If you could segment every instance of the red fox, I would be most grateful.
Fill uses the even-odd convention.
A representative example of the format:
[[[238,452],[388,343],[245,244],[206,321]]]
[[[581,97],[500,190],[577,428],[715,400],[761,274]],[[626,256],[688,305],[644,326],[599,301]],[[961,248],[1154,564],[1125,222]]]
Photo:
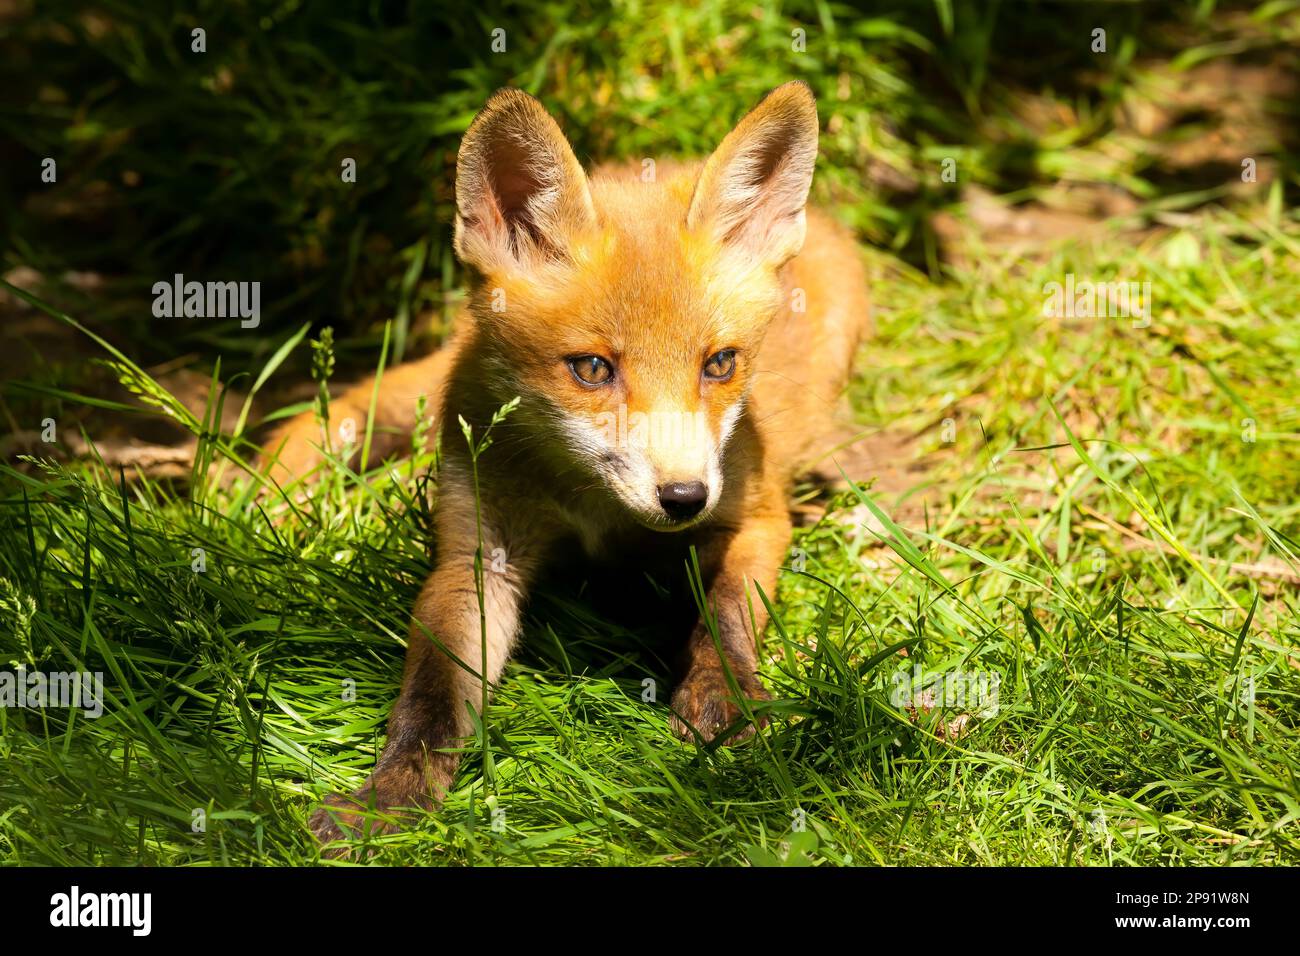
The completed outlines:
[[[690,740],[732,742],[752,734],[728,676],[748,701],[769,699],[758,677],[758,642],[768,617],[754,586],[771,595],[792,534],[788,497],[793,480],[833,445],[853,357],[869,325],[869,302],[860,254],[846,230],[806,204],[818,150],[818,113],[810,88],[796,81],[769,92],[703,163],[661,164],[650,177],[628,167],[598,168],[588,177],[554,119],[532,96],[510,88],[494,94],[466,132],[458,156],[454,248],[470,275],[468,302],[460,326],[442,351],[384,374],[375,424],[398,434],[416,427],[416,398],[425,394],[440,413],[443,452],[436,517],[437,561],[415,604],[401,693],[390,718],[386,745],[369,780],[351,796],[332,795],[310,821],[315,836],[325,844],[359,830],[367,812],[436,807],[453,782],[459,740],[473,731],[465,702],[480,708],[484,681],[497,683],[510,656],[530,587],[561,546],[575,546],[603,566],[618,562],[634,569],[667,549],[680,576],[693,545],[720,643],[702,618],[687,637],[671,705],[673,731]],[[321,461],[319,424],[309,412],[285,423],[267,443],[272,475],[283,483],[306,476]],[[482,580],[487,655],[483,655],[475,557],[479,542],[470,455],[458,421],[463,418],[479,436],[503,403],[521,399],[477,465],[484,555],[505,556]],[[330,418],[366,420],[373,383],[361,383],[333,403]]]

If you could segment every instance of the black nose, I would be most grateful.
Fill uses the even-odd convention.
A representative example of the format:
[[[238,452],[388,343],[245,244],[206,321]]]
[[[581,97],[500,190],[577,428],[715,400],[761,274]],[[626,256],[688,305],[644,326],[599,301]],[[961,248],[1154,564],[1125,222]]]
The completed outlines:
[[[658,492],[660,503],[666,513],[675,520],[684,520],[695,516],[702,510],[707,499],[707,489],[703,482],[694,481],[687,483],[672,483],[659,487]]]

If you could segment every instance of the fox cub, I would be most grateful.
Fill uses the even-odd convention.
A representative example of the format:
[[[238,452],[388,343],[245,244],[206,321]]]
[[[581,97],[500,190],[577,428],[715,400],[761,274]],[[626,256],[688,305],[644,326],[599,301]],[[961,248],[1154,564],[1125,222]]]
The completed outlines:
[[[587,176],[555,121],[533,97],[509,88],[493,95],[465,135],[458,155],[454,247],[471,276],[466,312],[446,348],[385,373],[376,406],[376,429],[393,436],[413,429],[420,394],[439,410],[443,453],[436,518],[437,564],[415,603],[401,694],[390,716],[386,747],[367,783],[353,795],[329,797],[310,824],[323,843],[357,832],[373,810],[436,806],[453,781],[458,741],[472,731],[467,702],[480,707],[483,686],[499,680],[517,638],[523,605],[540,571],[572,547],[603,567],[626,566],[632,578],[660,559],[680,578],[693,545],[720,643],[700,619],[686,638],[671,703],[673,730],[689,740],[738,739],[749,734],[733,686],[749,701],[768,698],[758,677],[757,645],[768,617],[755,586],[771,596],[792,534],[788,495],[793,479],[832,448],[853,357],[870,321],[865,276],[854,242],[831,219],[806,205],[818,149],[818,109],[808,86],[794,81],[769,92],[703,163],[660,164],[653,177],[629,167],[600,168]],[[285,423],[266,444],[272,474],[282,485],[305,478],[321,462],[319,424],[307,413]],[[475,563],[478,535],[469,454],[458,420],[464,418],[479,436],[501,405],[521,398],[478,465],[484,555],[498,556],[482,582],[487,635],[484,659]],[[334,401],[330,418],[366,420],[373,384],[362,383]]]

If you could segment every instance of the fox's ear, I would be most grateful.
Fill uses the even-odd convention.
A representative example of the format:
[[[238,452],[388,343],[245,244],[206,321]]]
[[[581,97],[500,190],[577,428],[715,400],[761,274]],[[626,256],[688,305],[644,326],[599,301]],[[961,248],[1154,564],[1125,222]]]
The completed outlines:
[[[778,265],[800,252],[806,231],[805,208],[817,155],[819,126],[815,98],[807,85],[796,80],[774,89],[739,123],[707,161],[697,183],[687,215],[688,227],[711,229],[720,241],[742,245],[753,255]]]
[[[563,257],[573,233],[594,223],[595,217],[586,176],[559,126],[536,99],[521,91],[506,88],[493,95],[465,133],[458,155],[456,187],[457,213],[453,246],[463,261],[485,272],[512,265],[530,265],[549,258]]]

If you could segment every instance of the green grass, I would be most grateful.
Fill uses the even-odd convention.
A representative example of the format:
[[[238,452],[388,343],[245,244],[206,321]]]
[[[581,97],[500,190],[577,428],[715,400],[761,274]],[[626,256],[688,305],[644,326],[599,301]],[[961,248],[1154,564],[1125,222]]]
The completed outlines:
[[[524,640],[442,811],[371,847],[378,863],[749,864],[1299,864],[1300,396],[1300,277],[1296,97],[1251,80],[1256,65],[1292,81],[1300,8],[1295,0],[1076,5],[899,0],[863,13],[837,2],[484,0],[471,18],[454,5],[101,2],[94,6],[50,0],[0,16],[0,157],[4,271],[23,265],[43,275],[42,295],[82,321],[134,401],[107,400],[79,355],[40,345],[6,366],[0,415],[17,432],[53,417],[65,452],[70,431],[103,441],[113,423],[166,418],[201,438],[189,481],[158,482],[54,455],[0,463],[0,668],[103,671],[105,715],[0,708],[0,862],[36,864],[303,864],[320,860],[304,822],[323,792],[356,787],[375,761],[400,674],[410,606],[432,563],[435,447],[359,477],[337,467],[305,508],[235,483],[259,418],[246,408],[235,434],[215,434],[226,389],[270,393],[306,376],[309,330],[336,329],[341,370],[443,335],[465,280],[450,251],[452,169],[460,136],[491,90],[510,83],[541,96],[586,161],[706,153],[765,90],[797,77],[817,92],[823,132],[815,193],[870,243],[879,330],[860,354],[852,406],[881,457],[849,466],[858,488],[833,493],[824,518],[797,531],[764,650],[771,724],[748,746],[706,751],[668,734],[669,656],[652,631],[602,620],[587,595],[552,589],[535,596]],[[936,215],[963,214],[970,185],[1058,209],[1122,193],[1128,232],[1014,254],[958,244],[960,265],[944,265]],[[263,326],[254,334],[217,322],[158,326],[149,314],[151,284],[173,276],[263,282]],[[1066,277],[1152,283],[1152,321],[1044,317],[1043,285]],[[910,667],[999,678],[997,712],[894,706],[895,675]],[[213,374],[206,415],[170,396],[142,370],[188,364]],[[1223,62],[1222,95],[1180,100],[1201,65]],[[1244,150],[1261,162],[1257,191],[1235,181]],[[1108,55],[1087,49],[1095,25],[1109,30]],[[188,51],[193,27],[208,29],[208,53]],[[38,179],[43,157],[58,159],[58,183]],[[340,182],[341,158],[358,159],[357,183]],[[1220,145],[1209,155],[1174,156],[1187,143]],[[490,52],[494,27],[508,29],[507,53]],[[60,276],[93,271],[91,292]],[[957,183],[939,177],[946,158],[957,160]]]
[[[543,592],[531,606],[523,649],[503,681],[445,807],[409,830],[373,842],[374,861],[389,864],[1299,864],[1300,506],[1297,496],[1299,330],[1292,316],[1300,288],[1300,219],[1210,211],[1188,232],[1133,243],[1068,244],[1039,260],[989,258],[938,283],[876,255],[879,335],[863,349],[852,397],[862,428],[888,436],[918,469],[905,483],[872,489],[869,467],[816,524],[800,530],[779,587],[763,671],[777,698],[768,728],[746,746],[712,751],[677,741],[668,732],[668,668],[643,631],[614,627],[569,593]],[[22,864],[304,864],[320,859],[304,824],[320,793],[357,786],[375,760],[398,684],[409,608],[432,559],[428,517],[437,489],[422,476],[438,450],[361,477],[337,469],[305,509],[205,478],[202,462],[239,443],[208,436],[190,492],[78,465],[4,466],[0,535],[0,665],[105,672],[105,716],[0,709],[0,857]],[[1042,286],[1069,273],[1094,280],[1151,281],[1155,306],[1149,328],[1123,318],[1045,319]],[[893,674],[917,663],[929,672],[984,672],[1001,680],[996,714],[944,707],[918,713],[890,705]],[[659,704],[642,702],[644,679],[657,680]],[[205,832],[192,832],[194,810],[206,811]],[[207,570],[193,571],[194,548],[203,548]]]

